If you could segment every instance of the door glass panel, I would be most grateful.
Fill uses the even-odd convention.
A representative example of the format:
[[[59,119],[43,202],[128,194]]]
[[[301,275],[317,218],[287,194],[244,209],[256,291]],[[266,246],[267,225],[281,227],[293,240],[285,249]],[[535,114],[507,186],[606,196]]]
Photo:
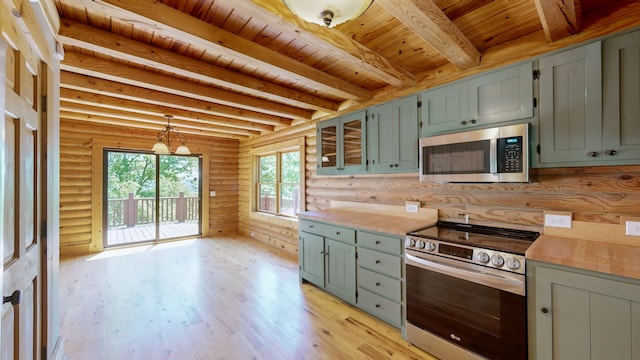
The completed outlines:
[[[159,180],[159,239],[175,238],[200,234],[200,162],[198,157],[190,156],[160,155],[159,159],[160,163]]]
[[[321,137],[322,145],[321,149],[322,153],[321,162],[321,167],[333,167],[337,166],[337,126],[328,126],[321,129]]]
[[[127,244],[146,241],[156,240],[156,170],[155,155],[150,154],[107,151],[105,166],[107,205],[105,213],[106,239],[105,246],[110,246]]]
[[[344,155],[344,165],[347,166],[362,165],[362,141],[363,137],[362,130],[362,120],[355,120],[343,123]]]

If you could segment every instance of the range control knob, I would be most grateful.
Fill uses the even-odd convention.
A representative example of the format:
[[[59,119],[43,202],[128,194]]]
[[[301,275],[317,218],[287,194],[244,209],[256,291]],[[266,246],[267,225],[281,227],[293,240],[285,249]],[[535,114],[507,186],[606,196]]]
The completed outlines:
[[[425,242],[421,240],[417,240],[416,243],[416,247],[420,249],[424,249],[425,247]]]
[[[491,263],[496,267],[501,267],[503,266],[505,261],[503,257],[502,256],[498,254],[494,254],[491,258]]]
[[[482,251],[480,252],[478,252],[476,256],[476,260],[483,264],[487,264],[490,260],[490,257],[486,252]]]
[[[426,250],[431,252],[432,251],[436,250],[436,244],[430,241],[427,241],[426,244]]]
[[[405,241],[405,246],[408,247],[414,247],[416,243],[414,238],[407,237]]]
[[[520,268],[521,266],[521,262],[517,258],[509,257],[511,258],[507,258],[506,263],[507,268],[508,268],[511,270],[516,270]]]

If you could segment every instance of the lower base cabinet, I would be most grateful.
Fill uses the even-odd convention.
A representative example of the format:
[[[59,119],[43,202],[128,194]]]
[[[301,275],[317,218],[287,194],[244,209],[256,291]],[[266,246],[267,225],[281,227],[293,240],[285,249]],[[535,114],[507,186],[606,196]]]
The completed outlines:
[[[568,359],[599,359],[636,360],[640,359],[640,280],[620,277],[539,262],[532,262],[528,265],[529,337],[529,359],[538,359],[561,360]]]
[[[365,311],[401,329],[404,309],[403,298],[403,242],[401,238],[301,219],[299,223],[299,257],[300,281],[305,280],[360,308]]]

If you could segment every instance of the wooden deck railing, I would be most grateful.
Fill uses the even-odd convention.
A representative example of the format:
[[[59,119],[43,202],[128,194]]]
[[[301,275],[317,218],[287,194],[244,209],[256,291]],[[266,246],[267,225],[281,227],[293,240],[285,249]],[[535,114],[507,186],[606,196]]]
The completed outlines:
[[[135,198],[133,193],[129,193],[128,199],[112,199],[108,201],[108,208],[107,219],[109,228],[128,227],[133,227],[137,225],[153,223],[156,221],[156,202],[155,198]],[[158,218],[161,223],[166,222],[176,222],[181,223],[191,220],[199,220],[200,204],[198,196],[190,197],[185,197],[183,192],[180,192],[178,197],[161,197],[159,200],[159,214]]]

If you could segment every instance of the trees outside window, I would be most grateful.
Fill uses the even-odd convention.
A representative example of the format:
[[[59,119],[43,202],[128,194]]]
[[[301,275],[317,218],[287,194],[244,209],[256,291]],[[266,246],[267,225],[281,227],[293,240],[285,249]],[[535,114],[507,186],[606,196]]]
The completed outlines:
[[[259,155],[257,163],[258,165],[258,175],[256,207],[257,211],[271,213],[278,215],[295,216],[300,210],[300,151],[283,151],[265,155]]]

